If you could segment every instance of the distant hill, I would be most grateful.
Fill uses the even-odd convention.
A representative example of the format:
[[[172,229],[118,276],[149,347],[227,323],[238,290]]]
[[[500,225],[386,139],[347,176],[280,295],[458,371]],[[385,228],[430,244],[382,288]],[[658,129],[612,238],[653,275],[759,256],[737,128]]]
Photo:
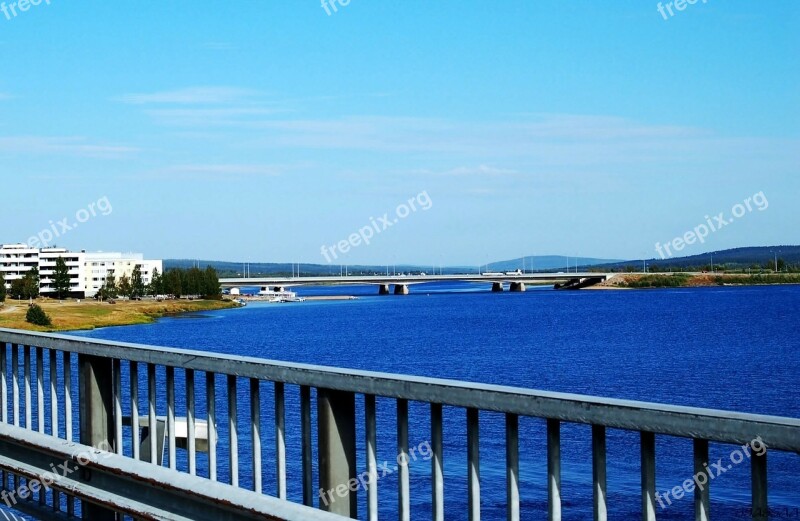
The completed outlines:
[[[165,269],[199,267],[204,268],[209,265],[215,268],[221,277],[242,277],[246,268],[251,276],[290,276],[297,273],[299,267],[300,275],[338,275],[345,268],[338,264],[317,264],[303,263],[299,264],[254,262],[248,263],[220,261],[182,259],[165,259],[164,264]],[[575,257],[553,256],[529,256],[524,258],[526,271],[543,271],[566,270],[568,265],[574,267]],[[441,271],[446,274],[478,272],[478,266],[440,266],[403,264],[388,267],[389,273],[432,273]],[[523,258],[495,262],[480,267],[481,271],[514,271],[523,267]],[[356,275],[383,274],[387,273],[387,265],[347,265],[347,273]],[[590,266],[624,261],[592,258],[578,258],[579,266]]]
[[[663,270],[701,270],[710,265],[712,253],[715,266],[725,266],[732,269],[744,269],[755,266],[770,267],[775,259],[773,251],[779,251],[778,257],[791,265],[800,265],[800,246],[775,246],[771,247],[748,247],[717,251],[697,255],[667,259],[653,258],[647,260],[647,265]],[[564,271],[575,269],[576,257],[549,255],[528,257],[493,262],[480,267],[481,271],[513,271],[523,268],[523,259],[525,271]],[[345,267],[339,265],[275,263],[254,262],[246,265],[250,276],[290,276],[299,272],[301,276],[318,275],[339,275]],[[235,262],[182,259],[165,259],[164,264],[165,269],[199,267],[204,268],[209,265],[215,268],[221,277],[242,277],[245,269],[245,263]],[[642,259],[624,260],[577,257],[578,270],[599,270],[618,271],[630,268],[641,270]],[[404,265],[388,266],[389,273],[438,273],[441,268],[428,265]],[[387,274],[387,265],[347,265],[347,272],[352,275]],[[478,266],[444,266],[441,271],[446,274],[477,272]]]
[[[555,255],[550,255],[546,256],[528,256],[515,259],[493,262],[488,265],[487,271],[495,271],[499,272],[514,271],[524,267],[526,271],[545,271],[562,270],[566,271],[567,267],[574,267],[577,263],[579,267],[611,264],[624,262],[623,260],[615,259],[602,259],[587,257],[571,257]]]
[[[248,263],[236,262],[182,259],[164,259],[164,269],[200,267],[204,268],[210,265],[216,269],[220,277],[225,278],[242,277],[246,270],[251,277],[263,276],[291,276],[299,272],[301,276],[337,275],[343,272],[345,265],[299,263],[301,264],[252,262]],[[355,275],[387,274],[387,266],[361,265],[347,265],[346,269],[348,274]],[[432,273],[434,268],[430,266],[407,265],[388,266],[389,273]],[[443,273],[462,273],[476,270],[476,267],[443,267]],[[435,271],[439,271],[438,265]]]
[[[788,265],[800,265],[800,245],[782,245],[782,246],[746,247],[715,251],[689,256],[663,259],[659,258],[652,258],[647,260],[647,264],[664,270],[669,269],[688,269],[692,268],[701,269],[710,266],[712,254],[714,266],[723,266],[730,269],[745,269],[753,267],[773,267],[776,258],[781,259]],[[607,269],[623,269],[628,266],[633,266],[637,269],[641,269],[642,259],[607,264],[598,266]]]

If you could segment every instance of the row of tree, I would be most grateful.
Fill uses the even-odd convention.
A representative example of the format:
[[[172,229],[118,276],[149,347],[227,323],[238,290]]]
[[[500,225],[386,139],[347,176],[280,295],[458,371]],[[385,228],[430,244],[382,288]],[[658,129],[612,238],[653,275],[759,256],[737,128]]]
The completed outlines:
[[[216,270],[209,265],[204,271],[196,267],[188,269],[170,269],[162,275],[154,268],[151,283],[145,285],[141,270],[141,266],[136,265],[130,277],[125,274],[117,280],[113,272],[109,274],[95,297],[100,300],[111,299],[121,297],[140,298],[146,295],[169,295],[179,298],[183,296],[194,296],[211,299],[221,298],[221,288]],[[32,299],[40,296],[40,274],[37,267],[33,267],[21,278],[13,280],[8,291],[1,271],[0,274],[0,302],[5,301],[7,295],[14,299]],[[63,299],[69,296],[71,283],[68,267],[63,259],[58,257],[52,278],[52,291],[55,297]]]
[[[154,268],[150,284],[145,284],[139,266],[135,266],[130,278],[124,274],[118,281],[112,273],[108,275],[104,284],[100,289],[95,297],[100,300],[111,299],[119,297],[140,298],[146,295],[157,296],[162,295],[166,296],[170,295],[179,298],[183,296],[195,296],[210,299],[217,299],[221,297],[221,289],[217,272],[213,267],[209,266],[204,270],[198,268],[182,269],[170,269],[162,275]]]

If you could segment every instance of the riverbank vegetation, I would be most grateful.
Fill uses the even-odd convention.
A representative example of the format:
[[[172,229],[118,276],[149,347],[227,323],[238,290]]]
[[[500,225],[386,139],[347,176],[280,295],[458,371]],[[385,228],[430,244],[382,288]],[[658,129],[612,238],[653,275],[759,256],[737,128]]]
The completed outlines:
[[[748,285],[796,284],[800,284],[800,273],[768,273],[750,274],[742,273],[738,274],[730,273],[718,274],[712,273],[689,274],[685,273],[674,273],[670,274],[629,274],[619,275],[602,284],[602,286],[616,288],[659,288]]]
[[[39,298],[35,302],[51,320],[50,326],[32,324],[25,319],[30,308],[27,301],[19,301],[7,300],[4,304],[0,304],[0,327],[5,328],[39,331],[60,331],[92,329],[102,327],[142,324],[151,323],[161,317],[183,313],[193,313],[239,307],[238,303],[227,299],[205,300],[190,300],[186,299],[158,301],[154,299],[136,300],[117,300],[114,304],[90,300],[62,300]]]

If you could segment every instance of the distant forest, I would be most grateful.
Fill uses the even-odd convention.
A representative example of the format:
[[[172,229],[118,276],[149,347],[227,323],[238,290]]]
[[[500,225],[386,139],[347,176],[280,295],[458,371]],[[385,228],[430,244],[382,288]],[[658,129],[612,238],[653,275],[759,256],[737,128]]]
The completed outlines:
[[[250,277],[269,276],[320,276],[344,274],[359,275],[405,274],[433,273],[456,274],[478,272],[478,266],[452,266],[400,265],[394,266],[321,264],[299,263],[249,263],[180,259],[166,259],[164,263],[165,270],[213,267],[220,278],[232,278],[243,277],[246,272]],[[774,271],[777,260],[778,272],[800,272],[800,246],[787,245],[768,247],[747,247],[716,251],[692,256],[661,259],[653,258],[645,260],[648,270],[654,272],[687,271],[711,271],[712,255],[714,271]],[[625,261],[603,262],[599,259],[588,259],[589,264],[579,257],[577,269],[581,271],[616,272],[642,271],[644,259],[634,259]],[[573,258],[553,256],[529,256],[525,258],[526,271],[531,272],[567,271],[576,269]],[[522,267],[522,258],[514,260],[493,262],[479,269],[486,271],[510,271]],[[562,267],[558,267],[560,258],[563,263]]]
[[[777,246],[773,247],[748,247],[710,252],[698,255],[663,259],[659,258],[647,259],[648,271],[655,272],[686,271],[711,271],[713,258],[713,270],[718,271],[738,271],[747,272],[774,271],[777,263],[777,269],[781,272],[800,272],[800,246]],[[592,267],[601,271],[642,271],[642,260],[616,263]]]

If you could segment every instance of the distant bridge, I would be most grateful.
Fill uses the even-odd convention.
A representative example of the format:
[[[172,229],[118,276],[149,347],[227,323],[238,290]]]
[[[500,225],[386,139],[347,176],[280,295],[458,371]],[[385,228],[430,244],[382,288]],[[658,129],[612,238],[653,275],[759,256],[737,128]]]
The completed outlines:
[[[279,290],[291,287],[310,285],[378,285],[378,293],[383,295],[392,293],[402,295],[408,294],[410,285],[432,282],[454,281],[491,284],[493,292],[503,292],[506,284],[511,292],[524,292],[527,285],[553,282],[557,289],[578,289],[602,282],[614,276],[612,273],[592,273],[588,272],[572,273],[558,273],[494,273],[472,274],[422,275],[315,276],[303,277],[272,277],[224,278],[219,280],[223,288],[246,287],[250,286],[267,287]]]

